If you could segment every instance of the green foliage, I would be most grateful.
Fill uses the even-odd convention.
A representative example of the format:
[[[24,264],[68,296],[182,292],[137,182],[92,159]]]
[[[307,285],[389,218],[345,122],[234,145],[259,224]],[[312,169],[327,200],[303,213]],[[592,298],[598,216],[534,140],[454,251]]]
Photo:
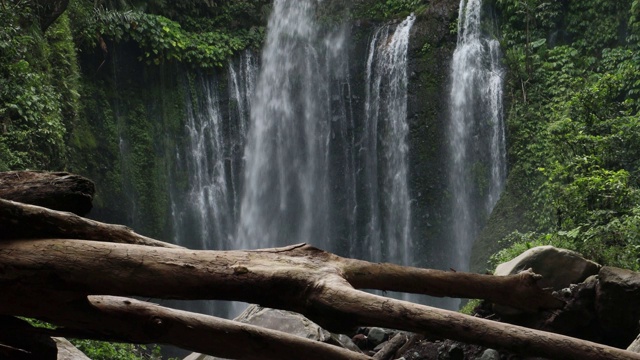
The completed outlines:
[[[71,343],[86,355],[93,360],[157,360],[162,359],[160,346],[155,345],[149,347],[145,345],[138,345],[123,343],[118,343],[81,339],[69,339]],[[34,327],[46,329],[56,329],[55,325],[40,320],[29,318],[21,318]]]
[[[428,3],[426,0],[396,0],[376,1],[374,2],[361,0],[354,3],[353,13],[356,18],[363,18],[381,21],[400,18],[408,16],[411,12],[419,13],[425,9]]]
[[[207,31],[214,28],[225,29],[232,31],[239,29],[248,29],[266,22],[270,7],[271,0],[210,0],[204,1],[200,0],[178,1],[155,0],[153,1],[139,1],[133,4],[134,8],[153,14],[162,15],[180,23],[190,31]]]
[[[194,33],[184,30],[180,24],[163,16],[150,14],[137,11],[123,11],[101,10],[96,12],[96,21],[94,25],[98,28],[93,31],[110,38],[117,42],[131,40],[136,42],[143,51],[142,59],[148,64],[154,64],[158,65],[166,61],[173,61],[191,63],[203,68],[222,67],[227,59],[236,52],[250,46],[254,46],[262,39],[263,35],[261,29],[242,30],[232,34],[225,31],[211,31],[199,33]]]
[[[630,1],[610,2],[591,0],[578,2],[496,0],[504,22],[502,26],[503,42],[507,46],[505,61],[509,69],[506,92],[510,97],[507,119],[509,138],[508,150],[511,167],[511,180],[530,205],[528,216],[537,226],[537,232],[522,234],[516,232],[505,238],[503,244],[512,246],[495,256],[494,261],[505,260],[533,246],[548,244],[573,249],[604,264],[622,266],[636,269],[638,265],[638,214],[640,210],[640,113],[640,59],[632,36],[627,36],[627,28],[635,26],[635,11]]]
[[[481,304],[482,300],[478,299],[470,299],[459,311],[460,313],[472,316],[474,315],[475,308]]]
[[[41,32],[29,2],[8,2],[0,10],[0,145],[0,168],[5,169],[39,168],[56,169],[62,168],[66,154],[67,121],[72,122],[77,113],[79,95],[77,91],[78,70],[73,42],[71,40],[68,20],[64,15],[44,37]]]
[[[122,343],[114,343],[91,340],[85,340],[71,339],[71,343],[93,360],[155,360],[162,359],[159,346],[148,347],[144,345],[138,345]]]
[[[178,62],[190,64],[199,68],[222,67],[231,56],[248,47],[259,47],[264,37],[264,27],[269,1],[265,0],[249,1],[203,1],[169,2],[158,0],[149,2],[135,2],[128,4],[117,2],[95,2],[99,5],[96,9],[91,4],[74,2],[71,6],[74,20],[77,25],[76,34],[77,41],[85,47],[92,48],[104,45],[99,43],[102,39],[111,40],[116,43],[135,41],[142,51],[141,62],[157,65],[168,62]]]

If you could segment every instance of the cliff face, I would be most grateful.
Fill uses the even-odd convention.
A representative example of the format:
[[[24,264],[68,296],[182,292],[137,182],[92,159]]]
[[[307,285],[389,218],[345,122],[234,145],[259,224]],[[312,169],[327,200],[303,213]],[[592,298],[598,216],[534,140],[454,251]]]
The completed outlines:
[[[412,37],[409,68],[409,96],[408,100],[410,183],[412,195],[413,225],[413,235],[419,251],[423,258],[418,265],[448,269],[451,265],[447,261],[452,255],[452,249],[447,245],[451,223],[450,197],[448,195],[448,153],[447,132],[450,72],[451,57],[456,46],[458,3],[450,1],[433,1],[425,14],[418,18]]]
[[[172,220],[176,198],[188,196],[190,163],[185,157],[189,147],[188,130],[189,107],[203,107],[207,91],[216,91],[216,109],[223,120],[222,131],[229,136],[238,120],[238,101],[229,68],[205,72],[196,71],[176,65],[147,66],[136,60],[140,53],[133,44],[108,44],[111,54],[100,70],[95,70],[102,60],[100,55],[82,57],[87,96],[84,100],[86,117],[92,119],[81,130],[88,133],[93,141],[78,141],[81,148],[70,169],[95,179],[103,193],[94,215],[105,220],[130,224],[144,233],[168,239],[172,236],[176,222]],[[446,182],[445,129],[450,59],[455,45],[456,34],[452,29],[457,17],[457,4],[445,1],[434,1],[418,15],[411,33],[408,65],[409,181],[412,203],[412,230],[421,265],[448,267],[438,262],[446,248],[440,245],[446,236],[447,216]],[[364,119],[365,76],[368,48],[372,35],[379,23],[360,19],[353,22],[349,37],[349,103],[356,128],[351,130],[354,137],[360,137]],[[341,88],[333,87],[334,96],[348,96]],[[233,164],[231,159],[227,164],[229,176],[238,177],[231,168]],[[336,251],[348,254],[349,244],[343,244]],[[338,155],[331,155],[334,165],[345,161]],[[331,172],[332,177],[341,176],[339,167]],[[202,88],[202,82],[213,84],[209,90]],[[340,197],[340,189],[335,189],[333,196]],[[233,156],[241,156],[235,148]],[[345,206],[347,200],[337,200]]]
[[[72,171],[86,176],[96,181],[98,191],[92,216],[104,221],[127,224],[144,234],[171,241],[177,238],[194,238],[197,229],[204,228],[205,218],[220,212],[219,208],[197,211],[186,207],[208,201],[226,204],[225,230],[219,243],[206,245],[196,241],[189,246],[227,248],[237,220],[243,179],[242,167],[247,117],[250,96],[243,94],[255,86],[255,74],[260,58],[258,49],[238,53],[221,68],[199,69],[197,64],[185,64],[170,60],[148,63],[149,44],[138,44],[139,39],[104,35],[94,47],[83,45],[83,51],[67,55],[78,73],[72,92],[81,95],[70,116],[64,119],[65,150],[54,157],[56,161],[23,163],[27,166]],[[330,107],[348,110],[348,126],[333,124],[329,158],[331,179],[345,176],[347,157],[352,155],[355,174],[363,168],[361,140],[366,123],[365,105],[367,94],[366,74],[372,37],[383,24],[392,22],[391,30],[408,15],[408,7],[414,7],[417,15],[410,34],[407,71],[408,175],[412,236],[417,265],[448,268],[447,259],[453,255],[447,245],[447,230],[451,222],[447,183],[446,126],[450,63],[456,40],[457,2],[439,0],[427,2],[414,1],[396,8],[370,1],[356,2],[351,11],[343,63],[336,63],[346,75],[329,86]],[[346,255],[353,254],[350,236],[357,241],[365,236],[368,220],[363,207],[364,180],[360,180],[352,190],[361,213],[348,221],[342,218],[355,205],[336,181],[332,181],[331,196],[339,211],[333,218],[332,238],[339,238],[330,250]],[[222,168],[228,190],[219,200],[195,199],[195,179],[214,178]],[[72,35],[80,39],[82,29],[92,28],[80,23],[90,17],[71,1],[63,31],[69,43]],[[222,144],[220,148],[199,144],[193,134],[198,126],[212,126],[214,120],[218,122]],[[319,22],[331,24],[336,13],[345,14],[345,6],[339,2],[326,2],[327,10],[319,14]],[[116,33],[130,19],[123,15],[121,19],[107,12],[99,16],[115,21],[116,27],[103,29],[104,34]],[[128,15],[141,26],[150,26],[145,17]],[[199,191],[205,192],[217,185],[213,181],[208,184],[202,183]],[[351,138],[352,143],[334,141],[341,134]],[[207,156],[192,156],[199,145]],[[359,229],[349,235],[350,221]],[[19,168],[21,163],[8,163],[6,168]],[[379,173],[373,181],[383,183]],[[248,55],[252,64],[244,64]],[[167,31],[178,31],[169,25]],[[342,116],[334,111],[332,117]]]

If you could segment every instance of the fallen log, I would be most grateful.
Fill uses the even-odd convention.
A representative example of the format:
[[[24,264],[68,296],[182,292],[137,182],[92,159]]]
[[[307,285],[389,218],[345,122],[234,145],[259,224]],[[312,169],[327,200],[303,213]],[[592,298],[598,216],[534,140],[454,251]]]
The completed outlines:
[[[55,237],[71,239],[76,238],[81,239],[143,245],[149,246],[175,248],[181,248],[180,246],[160,241],[137,234],[131,229],[122,225],[108,224],[84,218],[71,213],[53,210],[43,207],[0,199],[0,240],[22,238]]]
[[[373,356],[373,360],[389,360],[393,359],[396,353],[408,340],[407,335],[402,333],[398,333],[385,344],[382,349]]]
[[[344,258],[304,245],[255,251],[198,251],[76,240],[51,239],[47,240],[7,240],[0,243],[0,290],[17,296],[0,298],[0,313],[33,316],[56,323],[69,321],[69,315],[59,315],[48,304],[50,300],[64,303],[65,299],[77,299],[87,294],[119,295],[187,299],[216,299],[239,300],[301,313],[331,330],[359,326],[379,326],[434,335],[523,354],[565,359],[640,359],[638,354],[568,337],[472,317],[457,313],[379,296],[356,290],[348,280],[382,289],[397,286],[380,282],[368,283],[358,279],[372,269],[382,276],[393,274],[390,279],[398,278],[403,267],[374,264]],[[465,287],[467,281],[486,282],[487,287],[472,297],[487,298],[496,297],[501,286],[513,287],[513,281],[531,285],[531,273],[499,278],[487,275],[441,272],[440,276],[448,277],[451,287]],[[428,283],[433,271],[410,271],[412,281]],[[39,306],[36,295],[44,291],[49,294],[47,303]],[[532,301],[518,300],[519,305],[530,306]],[[409,290],[429,290],[427,284]],[[481,287],[469,287],[471,292],[477,292]],[[548,302],[548,306],[558,306],[559,302]],[[527,297],[535,292],[525,291]]]
[[[81,338],[98,338],[102,340],[139,343],[160,343],[171,344],[189,350],[225,358],[253,360],[270,360],[293,359],[323,360],[327,359],[346,360],[369,360],[369,356],[324,343],[257,326],[190,312],[172,309],[128,298],[108,296],[90,296],[70,303],[54,303],[49,305],[61,310],[58,322],[63,328],[49,331],[50,336],[59,336]],[[39,306],[29,306],[33,310]]]
[[[93,197],[95,193],[95,187],[92,181],[81,176],[62,172],[16,171],[0,172],[0,198],[44,207],[55,210],[71,212],[80,215],[85,215],[91,210]]]
[[[0,199],[0,290],[13,296],[0,298],[0,314],[30,316],[64,326],[52,333],[137,342],[163,342],[214,355],[247,359],[308,358],[304,344],[281,333],[265,334],[263,329],[237,329],[238,325],[214,318],[168,309],[134,300],[87,294],[130,295],[178,299],[215,299],[240,300],[302,313],[329,329],[373,325],[435,335],[524,354],[566,359],[640,359],[640,355],[572,338],[466,316],[456,313],[369,294],[355,289],[361,288],[410,292],[440,296],[479,298],[531,311],[559,308],[563,303],[536,285],[539,276],[529,272],[503,277],[419,269],[342,258],[302,244],[276,249],[224,252],[187,250],[138,235],[126,227],[100,223],[67,213]],[[253,342],[232,352],[228,351],[232,337],[210,346],[211,337],[225,339],[225,332],[241,340],[248,333]],[[355,353],[333,354],[333,349],[317,349],[318,358],[359,359],[364,355]],[[64,239],[47,239],[15,240],[41,237],[59,237]],[[275,346],[264,352],[264,340]],[[14,352],[18,349],[9,346],[0,350]],[[30,192],[26,186],[17,192]],[[39,300],[46,293],[47,302]]]
[[[0,242],[0,270],[8,267],[11,271],[0,274],[0,283],[20,277],[20,285],[44,289],[53,286],[75,287],[87,294],[119,295],[179,299],[210,299],[255,302],[272,308],[288,300],[301,304],[307,303],[309,290],[331,277],[336,277],[356,288],[402,291],[430,295],[442,296],[447,290],[457,296],[486,299],[499,304],[507,304],[525,310],[553,309],[561,307],[563,303],[535,285],[536,275],[530,272],[501,277],[459,272],[448,272],[399,266],[392,264],[378,264],[340,257],[305,244],[301,244],[280,248],[249,251],[200,251],[66,239],[6,240]],[[373,268],[378,276],[389,278],[393,283],[363,281],[363,274],[367,274]],[[46,275],[64,274],[64,281],[56,278],[56,283],[47,283]],[[396,281],[404,272],[412,281],[403,286],[404,282]],[[302,312],[303,308],[290,310]],[[346,319],[338,318],[341,324]]]

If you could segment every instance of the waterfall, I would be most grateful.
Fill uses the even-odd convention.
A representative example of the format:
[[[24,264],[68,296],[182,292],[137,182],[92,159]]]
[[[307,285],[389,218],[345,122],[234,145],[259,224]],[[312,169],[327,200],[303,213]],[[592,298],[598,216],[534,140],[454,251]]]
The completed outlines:
[[[366,95],[364,116],[359,118],[363,125],[357,125],[351,100],[351,78],[345,46],[348,40],[345,27],[327,29],[317,24],[314,15],[318,1],[275,1],[268,27],[267,41],[262,53],[262,66],[251,111],[251,123],[246,150],[245,184],[238,234],[239,247],[248,248],[280,246],[298,242],[307,242],[340,254],[375,261],[390,261],[403,264],[412,264],[412,246],[410,230],[410,199],[407,180],[407,133],[407,55],[410,30],[415,20],[413,15],[398,24],[387,24],[376,30],[369,47],[365,78]]]
[[[245,154],[246,166],[238,236],[239,248],[252,248],[283,245],[298,242],[307,242],[322,246],[328,241],[330,213],[329,168],[332,113],[330,88],[332,64],[327,62],[333,55],[341,52],[344,41],[338,37],[330,41],[324,41],[313,16],[316,5],[316,1],[276,0],[269,20],[267,37],[262,56],[261,69],[251,110],[251,122]]]
[[[229,63],[227,69],[229,95],[228,100],[228,112],[225,108],[216,77],[201,75],[188,75],[185,86],[188,95],[185,100],[186,107],[185,148],[175,150],[175,162],[178,167],[178,174],[173,174],[170,196],[174,235],[174,243],[190,248],[223,250],[235,248],[234,240],[237,227],[244,166],[243,156],[249,120],[249,112],[258,65],[250,51],[244,51],[237,60]],[[180,306],[195,311],[222,316],[230,316],[235,309],[235,305],[222,302],[192,302]]]
[[[244,51],[237,62],[231,61],[228,66],[229,110],[229,131],[230,147],[229,152],[230,172],[231,176],[230,183],[230,190],[233,195],[232,208],[232,212],[234,220],[234,237],[237,226],[240,210],[240,201],[243,188],[244,159],[243,159],[250,119],[251,101],[254,93],[258,67],[257,61],[251,51]]]
[[[232,216],[233,200],[229,191],[230,174],[225,162],[229,147],[229,138],[223,133],[223,118],[220,108],[216,81],[211,77],[196,76],[194,85],[202,94],[192,94],[187,100],[187,117],[186,126],[188,143],[186,152],[180,160],[185,163],[189,186],[186,196],[173,196],[174,221],[178,223],[175,227],[175,243],[192,248],[207,249],[228,249],[235,225]]]
[[[407,56],[410,30],[415,20],[415,16],[411,15],[398,25],[388,24],[379,28],[374,32],[369,48],[366,66],[366,92],[364,128],[361,151],[364,157],[364,185],[367,193],[365,205],[368,211],[368,220],[362,248],[370,261],[389,261],[400,264],[412,264],[412,243],[410,227],[411,207],[408,187],[407,142],[408,129],[407,116]]]
[[[215,76],[192,76],[188,87],[198,89],[187,97],[186,150],[176,150],[176,162],[182,168],[185,178],[176,177],[172,182],[183,185],[183,193],[174,189],[171,197],[176,243],[192,248],[209,249],[253,249],[307,242],[336,253],[368,260],[410,264],[414,262],[411,235],[411,201],[408,188],[407,60],[409,34],[416,17],[412,15],[399,23],[383,25],[376,29],[368,48],[364,73],[353,73],[349,53],[349,27],[343,24],[316,24],[316,9],[322,1],[275,0],[269,23],[266,42],[260,62],[249,51],[227,65],[227,98],[220,90]],[[360,109],[354,109],[353,78],[357,76],[364,80],[366,95]],[[237,305],[207,305],[201,311],[223,315],[238,309]]]
[[[451,167],[449,172],[453,202],[452,209],[454,251],[451,264],[458,270],[464,271],[468,270],[468,263],[473,242],[494,206],[503,188],[506,175],[505,145],[502,106],[503,70],[500,63],[501,54],[498,42],[482,33],[481,25],[482,17],[482,0],[461,0],[459,13],[457,46],[453,56],[451,71],[450,115],[449,138],[451,156]]]

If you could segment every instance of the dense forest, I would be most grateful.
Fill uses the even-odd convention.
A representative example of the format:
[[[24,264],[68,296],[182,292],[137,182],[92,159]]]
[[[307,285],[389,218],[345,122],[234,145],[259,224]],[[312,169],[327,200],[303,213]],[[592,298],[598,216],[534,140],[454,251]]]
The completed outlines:
[[[185,187],[186,178],[168,179],[164,170],[181,166],[165,155],[187,141],[179,136],[166,136],[167,131],[178,134],[184,126],[185,98],[197,98],[196,82],[199,74],[217,74],[246,49],[260,50],[265,38],[266,24],[272,6],[269,0],[112,1],[0,0],[0,170],[65,170],[95,179],[99,190],[93,215],[102,220],[127,224],[146,235],[162,238],[167,232],[169,212],[167,190],[170,186]],[[504,94],[508,168],[506,188],[473,248],[472,270],[482,273],[534,246],[548,244],[577,251],[600,264],[640,271],[640,0],[495,0],[485,1],[486,31],[500,41],[506,73]],[[339,1],[325,0],[317,16],[325,23],[346,15],[353,24],[378,23],[400,19],[411,13],[426,17],[434,0]],[[94,359],[138,359],[141,350],[80,341],[76,343]],[[428,60],[435,46],[447,49],[455,44],[431,44],[423,39],[411,39],[421,46],[412,56]],[[455,18],[448,25],[453,43],[457,30]],[[146,106],[155,101],[163,106]],[[130,209],[119,212],[123,204]]]
[[[638,2],[622,1],[613,3],[601,1],[497,1],[496,6],[508,72],[507,138],[510,175],[506,191],[481,242],[492,240],[496,249],[495,239],[500,237],[499,247],[514,244],[495,258],[497,262],[532,246],[547,244],[574,249],[599,262],[634,269],[639,267],[640,223],[638,201],[639,170],[638,153],[640,62],[637,51],[639,30],[637,19],[640,9]]]

